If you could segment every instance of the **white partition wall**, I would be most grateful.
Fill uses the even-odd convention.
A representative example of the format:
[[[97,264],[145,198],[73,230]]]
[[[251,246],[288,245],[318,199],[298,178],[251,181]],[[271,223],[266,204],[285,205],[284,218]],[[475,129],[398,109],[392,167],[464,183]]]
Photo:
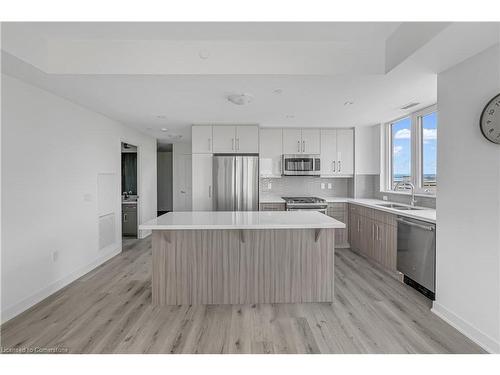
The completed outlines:
[[[482,136],[479,126],[481,111],[489,100],[500,92],[500,49],[497,45],[438,75],[438,172],[436,278],[436,299],[432,310],[491,352],[500,352],[500,146],[489,142]]]
[[[48,92],[7,75],[2,75],[2,280],[2,320],[6,321],[97,266],[121,251],[120,221],[120,143],[123,138],[140,148],[139,192],[141,203],[140,223],[156,217],[156,140],[146,135]]]

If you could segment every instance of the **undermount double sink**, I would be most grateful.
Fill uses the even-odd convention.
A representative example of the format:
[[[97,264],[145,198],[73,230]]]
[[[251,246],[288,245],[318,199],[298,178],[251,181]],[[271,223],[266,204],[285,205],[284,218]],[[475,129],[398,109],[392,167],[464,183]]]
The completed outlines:
[[[422,208],[420,208],[409,206],[399,204],[391,203],[384,204],[380,203],[382,204],[377,204],[377,206],[388,208],[390,208],[398,210],[405,211],[422,210]]]

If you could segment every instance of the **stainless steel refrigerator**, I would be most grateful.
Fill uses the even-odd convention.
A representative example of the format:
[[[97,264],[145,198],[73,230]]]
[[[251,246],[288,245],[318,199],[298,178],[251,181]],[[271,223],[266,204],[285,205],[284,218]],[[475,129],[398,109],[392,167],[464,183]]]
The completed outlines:
[[[259,159],[258,155],[243,155],[215,154],[213,158],[213,183],[214,189],[213,193],[214,207],[214,211],[258,211],[259,177],[258,167],[259,163]]]

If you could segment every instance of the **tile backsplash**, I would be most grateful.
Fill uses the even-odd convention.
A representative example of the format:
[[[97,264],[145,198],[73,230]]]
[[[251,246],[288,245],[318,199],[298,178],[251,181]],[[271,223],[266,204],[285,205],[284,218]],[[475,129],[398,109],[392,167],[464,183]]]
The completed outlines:
[[[409,203],[409,199],[408,195],[404,195],[385,192],[380,192],[380,175],[356,175],[356,191],[355,198],[373,198],[382,200],[385,195],[388,200],[393,202],[407,204]],[[427,197],[417,196],[417,205],[430,208],[436,208],[436,197]]]
[[[260,178],[259,183],[259,189],[260,193],[269,193],[280,196],[315,196],[338,197],[352,197],[352,178],[323,178],[308,176],[284,176],[280,178]],[[321,189],[321,184],[324,184],[325,189]],[[328,189],[328,184],[331,184],[331,189]],[[269,184],[271,184],[271,188],[269,189]]]

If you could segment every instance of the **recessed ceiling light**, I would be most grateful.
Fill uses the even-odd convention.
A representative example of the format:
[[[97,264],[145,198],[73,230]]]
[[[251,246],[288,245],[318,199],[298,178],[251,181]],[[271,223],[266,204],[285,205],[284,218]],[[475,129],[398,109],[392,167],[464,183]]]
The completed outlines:
[[[354,102],[350,101],[346,101],[344,104],[344,106],[348,106],[354,104]]]
[[[227,96],[227,100],[234,104],[239,105],[245,105],[251,103],[253,100],[253,95],[245,93],[241,93],[243,94],[232,94]]]
[[[278,95],[283,93],[283,89],[278,88],[278,89],[273,90],[273,93],[277,95]]]
[[[167,117],[164,115],[157,115],[156,117],[159,119],[164,119]]]
[[[164,132],[168,131],[168,129],[166,128],[161,128],[161,131]]]
[[[210,56],[210,51],[206,50],[200,50],[199,53],[199,57],[202,59],[208,59]]]

